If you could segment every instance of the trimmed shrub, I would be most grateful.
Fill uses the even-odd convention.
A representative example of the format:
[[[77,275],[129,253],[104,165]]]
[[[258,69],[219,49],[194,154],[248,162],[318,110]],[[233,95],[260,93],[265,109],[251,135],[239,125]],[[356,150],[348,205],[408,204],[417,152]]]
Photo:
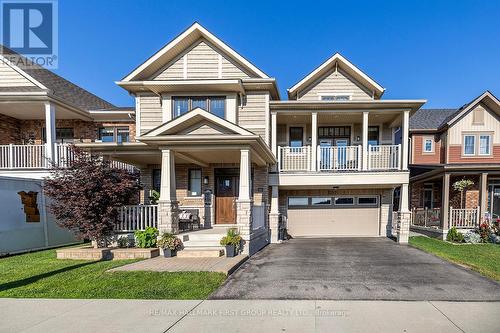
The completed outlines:
[[[464,241],[467,243],[475,244],[481,242],[481,238],[480,235],[472,231],[468,231],[464,236]]]
[[[458,230],[454,227],[450,228],[447,235],[447,241],[454,242],[462,243],[464,241],[464,237],[462,233],[458,232]]]

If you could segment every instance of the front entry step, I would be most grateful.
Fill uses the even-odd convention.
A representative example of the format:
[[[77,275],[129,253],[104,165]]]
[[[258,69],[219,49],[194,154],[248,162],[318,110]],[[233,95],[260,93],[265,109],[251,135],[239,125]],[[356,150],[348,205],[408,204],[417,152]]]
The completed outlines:
[[[224,255],[224,250],[223,248],[215,247],[190,247],[177,252],[177,257],[190,258],[199,258],[216,257],[220,257]]]

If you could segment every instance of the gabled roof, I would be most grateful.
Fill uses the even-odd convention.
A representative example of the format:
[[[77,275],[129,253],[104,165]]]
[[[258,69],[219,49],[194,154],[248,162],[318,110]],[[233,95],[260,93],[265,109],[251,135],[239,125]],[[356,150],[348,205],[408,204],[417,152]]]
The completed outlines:
[[[308,87],[312,83],[330,70],[338,66],[371,91],[373,91],[376,97],[380,98],[384,92],[385,89],[340,54],[336,52],[335,54],[310,73],[300,81],[290,88],[288,90],[289,99],[293,99],[299,91]]]
[[[452,125],[459,120],[479,103],[484,103],[493,111],[500,115],[500,101],[490,91],[486,90],[486,91],[473,100],[457,109],[419,109],[410,119],[410,130],[415,131],[421,130],[436,131],[440,131]]]
[[[143,134],[142,137],[153,137],[165,135],[173,135],[178,134],[184,130],[192,127],[198,124],[204,124],[208,123],[214,125],[216,129],[221,129],[228,133],[246,136],[254,136],[255,134],[242,128],[242,127],[236,125],[211,113],[200,108],[196,108],[184,114],[153,129]]]
[[[189,46],[201,38],[204,38],[223,51],[235,61],[250,72],[261,78],[269,78],[267,74],[266,74],[218,38],[203,27],[199,23],[195,22],[195,23],[163,47],[157,52],[125,77],[121,81],[143,80],[158,70],[183,51]]]
[[[484,93],[468,103],[457,109],[419,109],[410,119],[410,130],[414,131],[423,130],[429,130],[440,131],[452,125],[475,107],[479,103],[483,103],[489,107],[493,111],[500,115],[500,102],[490,91],[485,91]]]
[[[28,59],[8,48],[0,44],[0,57],[6,59],[8,64],[21,74],[26,77],[36,85],[36,87],[16,87],[2,88],[3,91],[15,91],[26,92],[47,91],[55,96],[72,105],[84,110],[114,108],[115,106],[67,80],[47,69],[32,62]],[[14,56],[17,58],[22,58],[24,63],[30,64],[21,69],[8,61],[9,56]]]

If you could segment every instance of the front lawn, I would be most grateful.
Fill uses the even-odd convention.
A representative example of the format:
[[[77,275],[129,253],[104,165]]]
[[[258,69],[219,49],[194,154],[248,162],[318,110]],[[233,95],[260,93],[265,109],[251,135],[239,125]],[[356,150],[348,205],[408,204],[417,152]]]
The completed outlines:
[[[443,258],[449,261],[464,265],[486,276],[496,280],[500,280],[500,246],[493,244],[466,244],[454,245],[440,240],[419,236],[415,237],[410,237],[410,245]]]
[[[105,272],[109,269],[133,262],[135,260],[107,261],[91,261],[57,260],[55,250],[47,250],[38,252],[14,256],[0,259],[0,297],[29,298],[102,298],[129,299],[204,299],[222,284],[225,279],[225,275],[220,273],[200,272],[171,273],[165,272]]]

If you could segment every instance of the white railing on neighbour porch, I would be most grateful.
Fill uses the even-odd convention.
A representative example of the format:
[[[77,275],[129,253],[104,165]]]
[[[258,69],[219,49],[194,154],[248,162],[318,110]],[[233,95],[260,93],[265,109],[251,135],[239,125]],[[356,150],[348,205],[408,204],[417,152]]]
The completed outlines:
[[[317,163],[319,171],[344,171],[361,170],[362,163],[361,148],[360,146],[340,146],[326,147],[318,146],[318,159]]]
[[[414,208],[412,212],[412,219],[411,225],[414,226],[434,228],[441,228],[441,208],[426,209],[428,208]]]
[[[7,169],[13,169],[15,168],[20,169],[43,168],[47,168],[47,161],[45,157],[46,154],[45,149],[45,145],[18,145],[11,144],[0,146],[0,168]]]
[[[396,170],[401,168],[401,145],[368,145],[368,170]]]
[[[306,171],[310,170],[311,166],[311,146],[295,147],[281,147],[280,145],[278,153],[278,162],[280,171]]]
[[[252,229],[255,230],[263,228],[265,228],[265,216],[266,206],[262,205],[263,206],[253,206],[252,211]]]
[[[450,206],[449,221],[450,227],[461,228],[473,228],[479,225],[479,217],[480,219],[479,207],[475,208],[467,209],[455,209]]]
[[[128,206],[123,206],[118,209],[119,215],[119,221],[116,227],[116,230],[126,232],[139,230],[143,230],[147,227],[153,227],[157,228],[158,224],[158,205],[126,205]]]
[[[47,154],[46,152],[47,148],[46,144],[28,145],[20,145],[11,144],[7,145],[0,145],[0,169],[45,169],[50,167],[50,161],[46,158]],[[71,148],[71,144],[63,143],[54,143],[54,164],[60,167],[68,167],[74,160],[74,154]],[[117,168],[133,171],[136,168],[132,165],[118,161],[112,161],[110,166]]]

